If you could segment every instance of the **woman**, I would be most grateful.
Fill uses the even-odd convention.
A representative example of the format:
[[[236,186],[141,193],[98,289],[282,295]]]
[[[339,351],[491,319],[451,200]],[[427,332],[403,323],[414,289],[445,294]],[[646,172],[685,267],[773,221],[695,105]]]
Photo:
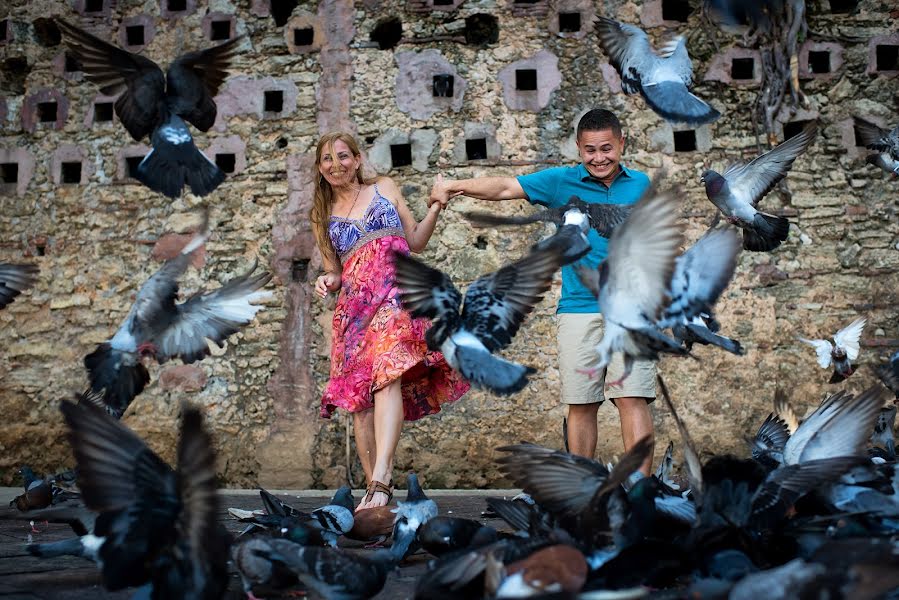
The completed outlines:
[[[330,379],[322,397],[321,415],[328,419],[338,407],[353,413],[357,449],[368,483],[366,494],[357,510],[385,505],[392,499],[391,481],[394,456],[404,418],[411,421],[439,411],[442,403],[456,400],[469,389],[469,384],[450,368],[440,353],[428,351],[424,337],[430,323],[423,319],[414,319],[400,307],[390,252],[422,252],[431,236],[443,205],[434,202],[420,223],[415,220],[395,183],[388,177],[370,179],[363,176],[361,154],[352,135],[337,132],[323,136],[317,144],[314,203],[310,213],[314,234],[323,258],[325,273],[317,278],[315,292],[323,298],[331,291],[339,294],[333,318]]]

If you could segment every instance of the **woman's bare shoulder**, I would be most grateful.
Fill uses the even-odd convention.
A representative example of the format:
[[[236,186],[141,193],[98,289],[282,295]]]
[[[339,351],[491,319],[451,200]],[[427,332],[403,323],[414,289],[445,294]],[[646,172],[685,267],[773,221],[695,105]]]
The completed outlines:
[[[377,185],[379,193],[394,204],[396,204],[401,195],[399,188],[394,180],[388,176],[379,176],[375,181],[375,185]]]

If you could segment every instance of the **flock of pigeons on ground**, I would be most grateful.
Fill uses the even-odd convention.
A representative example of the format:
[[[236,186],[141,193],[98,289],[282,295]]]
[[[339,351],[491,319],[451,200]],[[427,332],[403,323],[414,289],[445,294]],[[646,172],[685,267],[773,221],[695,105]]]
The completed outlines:
[[[197,361],[209,354],[208,341],[220,344],[254,319],[271,275],[252,268],[218,288],[177,303],[178,280],[210,233],[206,214],[193,239],[142,286],[130,312],[111,338],[85,357],[89,386],[74,400],[60,404],[77,465],[74,471],[43,478],[24,467],[25,491],[11,503],[25,519],[68,523],[76,534],[72,539],[27,546],[37,556],[77,555],[96,562],[108,590],[138,587],[137,598],[221,599],[235,568],[250,599],[258,589],[304,589],[330,599],[370,598],[382,589],[391,570],[419,549],[436,557],[416,585],[415,598],[677,598],[899,598],[899,475],[893,431],[896,407],[879,384],[860,393],[833,392],[805,418],[781,396],[747,447],[746,456],[713,456],[702,462],[661,378],[658,385],[680,431],[688,481],[672,479],[672,444],[655,475],[645,478],[638,470],[653,446],[643,438],[613,465],[526,443],[499,448],[501,471],[525,492],[512,500],[490,499],[487,507],[506,527],[442,516],[411,474],[405,503],[355,512],[349,488],[340,489],[329,504],[311,512],[298,511],[262,489],[260,511],[228,511],[247,526],[236,538],[220,524],[213,444],[199,408],[183,405],[175,469],[168,465],[118,419],[150,380],[143,359]],[[526,256],[472,283],[463,296],[446,275],[411,256],[394,256],[402,303],[414,314],[432,319],[426,342],[475,385],[506,395],[523,389],[534,369],[499,357],[550,285],[556,270],[585,256],[589,226],[609,239],[609,255],[597,270],[578,270],[601,304],[607,326],[590,370],[606,367],[612,352],[623,352],[628,368],[634,359],[691,354],[692,344],[708,344],[741,355],[741,343],[723,335],[713,307],[732,279],[739,251],[772,251],[788,238],[788,220],[759,211],[758,205],[814,141],[817,129],[814,124],[750,162],[701,176],[708,197],[729,225],[713,227],[684,253],[676,190],[664,190],[661,176],[634,206],[591,204],[574,197],[566,206],[518,219],[474,212],[466,215],[476,225],[517,225],[539,221],[556,223],[558,232],[536,244]],[[196,195],[206,195],[224,181],[224,174],[195,147],[186,122],[205,132],[215,120],[215,98],[239,39],[176,59],[165,74],[152,61],[114,46],[70,24],[56,20],[70,50],[102,92],[116,95],[115,113],[135,140],[150,136],[154,148],[137,169],[138,179],[155,191],[178,197],[186,183]],[[688,91],[693,71],[682,37],[656,51],[639,28],[600,17],[598,35],[628,94],[638,92],[663,118],[692,124],[713,121],[719,113]],[[852,375],[865,322],[862,316],[826,340],[808,339],[822,368],[833,368],[832,384]],[[858,119],[860,135],[876,153],[868,161],[899,175],[899,127],[888,133]],[[0,309],[38,279],[35,265],[0,264]],[[899,401],[899,351],[877,373]],[[391,539],[390,548],[364,552],[341,549],[343,538],[379,544]]]

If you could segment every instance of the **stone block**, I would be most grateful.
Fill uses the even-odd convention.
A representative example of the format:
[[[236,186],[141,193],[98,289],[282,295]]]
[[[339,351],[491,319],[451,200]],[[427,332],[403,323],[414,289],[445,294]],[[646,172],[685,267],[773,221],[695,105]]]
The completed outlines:
[[[836,77],[843,64],[843,48],[840,44],[833,42],[814,42],[807,39],[800,48],[799,57],[799,74],[801,78],[810,79],[830,80]]]
[[[206,156],[215,163],[229,176],[237,175],[245,169],[247,164],[246,157],[246,144],[240,136],[234,135],[230,136],[213,139],[205,151]]]
[[[121,47],[133,53],[138,53],[148,46],[155,36],[156,32],[155,18],[147,14],[140,14],[124,18],[119,26],[118,35],[118,42]]]
[[[14,148],[0,148],[0,193],[7,195],[15,194],[19,196],[24,195],[33,176],[35,168],[35,161],[33,155],[25,148],[18,147]]]
[[[561,74],[558,68],[558,57],[546,50],[540,50],[535,54],[528,58],[517,61],[505,67],[499,72],[498,77],[503,86],[503,97],[506,105],[512,110],[521,110],[538,112],[546,107],[549,103],[553,93],[561,85]]]
[[[192,15],[196,12],[197,4],[197,0],[158,0],[160,8],[160,14],[163,19],[170,20],[181,18]]]
[[[588,0],[560,0],[555,2],[548,13],[547,28],[549,32],[562,38],[583,39],[589,34],[593,32],[596,15],[594,3]]]
[[[294,113],[296,109],[297,91],[296,85],[288,79],[276,79],[271,77],[257,78],[242,75],[229,79],[215,98],[218,109],[214,129],[221,132],[226,130],[228,119],[233,116],[252,115],[260,119],[281,119]]]
[[[56,149],[51,156],[50,165],[50,172],[53,183],[57,185],[72,184],[85,185],[94,171],[94,164],[89,159],[88,149],[79,145],[65,144]],[[74,168],[68,166],[80,164],[77,174]],[[77,181],[70,180],[70,178],[78,174]]]
[[[894,77],[899,74],[899,59],[896,58],[896,48],[899,47],[899,32],[889,34],[873,36],[868,43],[868,62],[866,70],[867,74],[871,76],[881,76]],[[887,62],[892,63],[887,65],[877,64],[880,62]]]
[[[216,45],[224,43],[228,40],[236,37],[237,33],[238,21],[234,14],[218,11],[211,11],[203,16],[201,23],[201,28],[206,39]]]
[[[501,157],[502,149],[496,138],[496,127],[491,123],[465,121],[461,134],[456,136],[453,152],[453,159],[456,164],[463,164],[471,160],[479,160],[470,157],[471,140],[484,140],[483,149],[484,154],[482,160],[497,160]]]
[[[756,87],[760,85],[762,72],[761,55],[759,51],[751,48],[732,47],[714,56],[710,62],[703,77],[703,81],[714,81],[741,87]]]
[[[174,365],[165,367],[159,371],[159,384],[161,389],[168,391],[197,392],[203,390],[207,382],[207,375],[200,366],[192,364]]]
[[[156,261],[167,261],[179,255],[182,250],[194,237],[194,233],[166,233],[159,238],[155,243],[151,251],[150,258]],[[198,269],[204,267],[206,260],[206,245],[204,244],[192,253],[190,263],[194,267]]]
[[[467,84],[466,80],[460,76],[456,68],[443,57],[438,50],[429,49],[421,52],[402,51],[395,54],[395,59],[399,68],[395,83],[395,97],[398,108],[412,118],[419,120],[427,120],[437,113],[443,111],[458,112],[462,107]],[[442,84],[434,79],[439,78],[443,81],[448,81],[447,77],[452,79],[452,96],[438,96],[440,85],[450,85],[447,83]]]
[[[22,128],[31,134],[37,129],[45,129],[49,128],[58,130],[64,127],[68,114],[69,102],[59,89],[51,88],[43,88],[25,98],[21,111],[21,118]]]

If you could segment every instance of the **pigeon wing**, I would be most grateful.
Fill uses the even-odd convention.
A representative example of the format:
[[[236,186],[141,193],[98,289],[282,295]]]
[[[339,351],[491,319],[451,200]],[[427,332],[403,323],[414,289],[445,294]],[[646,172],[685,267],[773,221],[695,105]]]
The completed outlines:
[[[590,216],[591,225],[601,237],[610,238],[615,229],[624,223],[630,215],[633,205],[612,204],[600,203],[598,204],[587,204],[586,209]]]
[[[554,273],[561,265],[561,257],[557,248],[534,249],[526,256],[488,275],[481,277],[471,284],[466,293],[462,317],[463,326],[480,340],[491,353],[509,344],[525,318],[542,299],[545,292],[549,290]]]
[[[400,298],[403,305],[413,316],[434,319],[448,318],[451,322],[453,313],[458,314],[463,297],[446,274],[406,254],[394,253],[393,258],[396,274],[396,282],[400,290]]]
[[[157,64],[144,56],[128,52],[105,41],[60,19],[55,19],[69,49],[82,66],[86,78],[99,86],[102,93],[109,95],[121,94],[115,103],[115,111],[125,128],[133,138],[138,141],[149,135],[163,119],[161,112],[165,95],[165,77]]]
[[[177,355],[187,364],[200,360],[209,353],[207,338],[221,347],[226,339],[252,320],[262,307],[254,303],[269,297],[271,293],[259,290],[271,280],[271,273],[264,271],[254,275],[257,265],[255,260],[250,269],[244,274],[233,279],[215,291],[196,294],[182,304],[176,306],[177,315],[168,326],[156,336],[157,358],[161,363]]]
[[[20,264],[0,263],[0,309],[4,308],[8,305],[19,295],[34,284],[36,280],[36,276],[39,270],[36,265],[26,264]]]
[[[886,152],[890,149],[888,142],[888,132],[871,122],[853,115],[854,129],[858,134],[859,142],[864,146],[870,149]]]
[[[227,41],[217,46],[200,51],[185,54],[176,59],[169,67],[166,76],[168,87],[168,95],[176,97],[175,105],[177,113],[202,131],[208,131],[214,123],[217,109],[214,99],[228,75],[228,68],[238,46],[243,41],[243,35]]]
[[[766,153],[759,156],[747,164],[737,163],[728,168],[723,175],[731,192],[739,201],[749,203],[755,208],[762,198],[771,191],[776,184],[784,178],[798,156],[804,152],[813,142],[817,133],[817,124],[813,122],[806,125],[800,133],[785,141]]]
[[[474,211],[461,213],[475,227],[489,227],[511,225],[519,225],[543,222],[551,222],[561,226],[564,212],[561,208],[541,210],[533,214],[522,216],[504,216],[489,212]]]
[[[814,347],[817,355],[817,361],[820,367],[827,368],[831,365],[833,346],[829,341],[817,339],[809,339],[798,337],[799,340]]]
[[[853,361],[857,359],[860,349],[859,343],[861,334],[866,324],[866,318],[862,317],[857,319],[836,333],[833,338],[837,348],[841,348],[845,350],[848,358]]]
[[[622,81],[622,88],[628,95],[639,91],[644,74],[651,61],[657,60],[647,36],[640,28],[600,16],[597,23],[597,29],[599,40],[612,65],[617,69]]]

